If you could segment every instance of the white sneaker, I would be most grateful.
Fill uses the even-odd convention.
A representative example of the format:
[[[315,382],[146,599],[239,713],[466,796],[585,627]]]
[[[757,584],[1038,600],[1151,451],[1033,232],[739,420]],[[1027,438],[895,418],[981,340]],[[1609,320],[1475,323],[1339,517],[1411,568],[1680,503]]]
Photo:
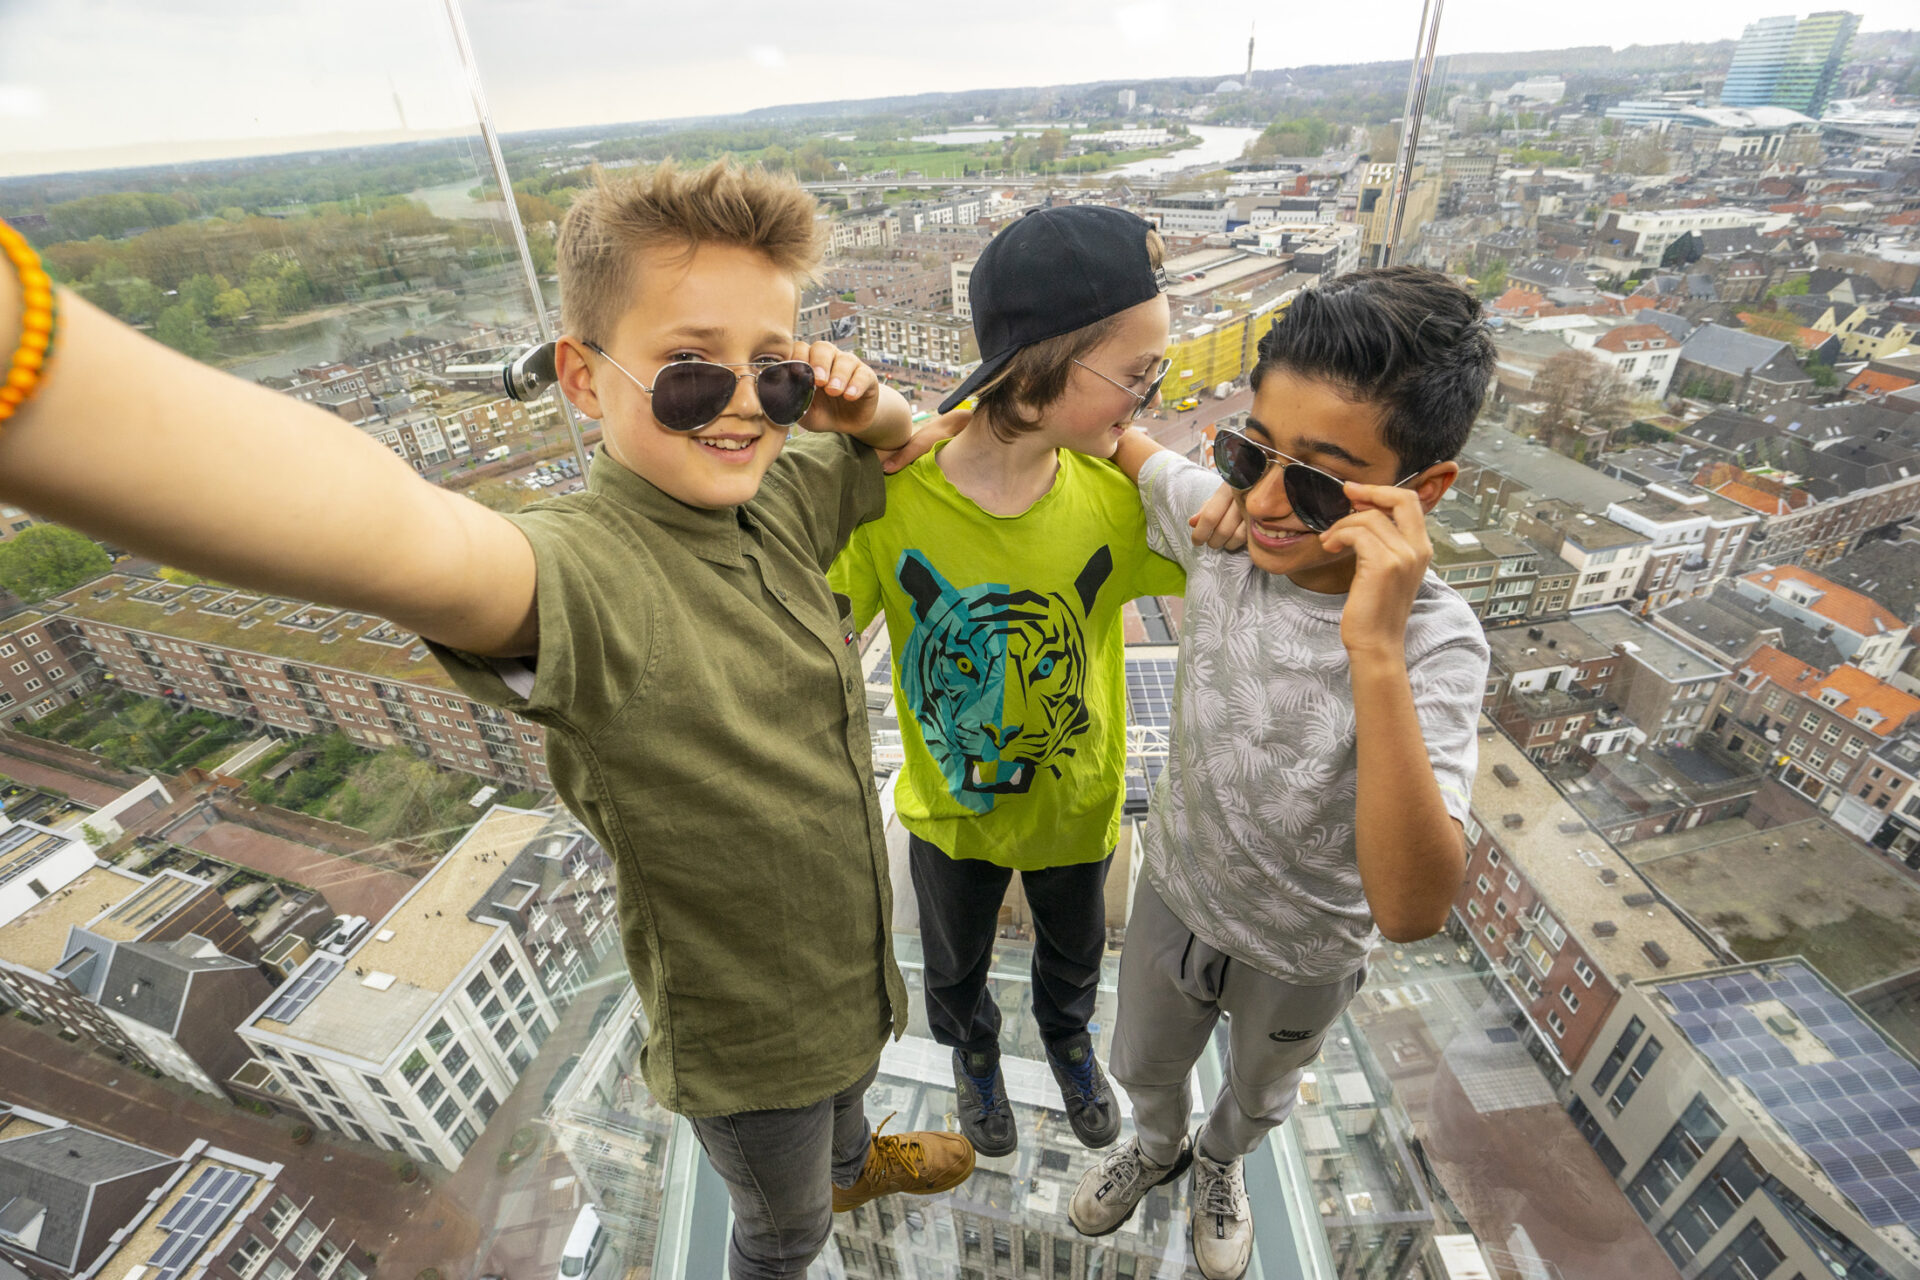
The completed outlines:
[[[1173,1181],[1186,1171],[1194,1156],[1190,1138],[1183,1137],[1179,1153],[1171,1165],[1159,1165],[1142,1156],[1137,1137],[1116,1148],[1083,1176],[1072,1197],[1068,1212],[1070,1222],[1080,1234],[1096,1237],[1113,1233],[1129,1219],[1150,1189]]]
[[[1195,1263],[1206,1280],[1238,1280],[1249,1267],[1254,1231],[1240,1159],[1223,1165],[1196,1153],[1193,1162],[1194,1177],[1190,1213],[1190,1233]]]

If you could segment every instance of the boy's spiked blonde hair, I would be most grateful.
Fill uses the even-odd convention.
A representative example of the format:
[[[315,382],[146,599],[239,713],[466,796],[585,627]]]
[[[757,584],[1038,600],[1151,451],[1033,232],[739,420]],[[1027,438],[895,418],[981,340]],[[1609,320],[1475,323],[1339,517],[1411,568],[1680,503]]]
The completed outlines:
[[[775,267],[805,282],[820,259],[821,243],[816,201],[791,178],[724,160],[687,172],[668,160],[635,177],[612,180],[596,170],[594,185],[576,198],[561,224],[557,249],[564,332],[584,341],[605,342],[633,300],[638,251],[659,248],[692,252],[703,244],[739,246],[761,253]]]

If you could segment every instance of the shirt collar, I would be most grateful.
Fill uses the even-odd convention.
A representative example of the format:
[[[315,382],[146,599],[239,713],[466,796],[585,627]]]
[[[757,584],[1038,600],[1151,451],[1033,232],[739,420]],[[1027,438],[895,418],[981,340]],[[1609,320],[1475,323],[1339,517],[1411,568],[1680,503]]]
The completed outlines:
[[[597,447],[587,477],[587,492],[637,516],[668,534],[693,554],[716,565],[737,567],[743,564],[742,530],[744,522],[744,508],[732,507],[713,509],[694,507],[671,496],[612,458],[603,444]]]

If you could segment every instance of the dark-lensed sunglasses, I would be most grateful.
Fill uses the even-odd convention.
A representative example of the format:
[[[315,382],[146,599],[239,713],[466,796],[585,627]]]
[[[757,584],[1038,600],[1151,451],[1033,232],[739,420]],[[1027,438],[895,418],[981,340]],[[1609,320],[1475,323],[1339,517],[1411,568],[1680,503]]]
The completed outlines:
[[[1144,391],[1136,391],[1127,383],[1123,383],[1075,358],[1073,363],[1132,396],[1136,402],[1129,416],[1129,422],[1137,417],[1158,393],[1171,367],[1172,359],[1163,359],[1147,383]]]
[[[1355,507],[1344,491],[1347,481],[1225,427],[1217,429],[1213,447],[1214,467],[1230,487],[1247,492],[1260,482],[1269,467],[1277,462],[1282,468],[1282,484],[1292,510],[1314,533],[1325,533],[1340,520],[1352,513]],[[1420,474],[1418,470],[1395,482],[1397,488]]]
[[[809,407],[816,387],[813,365],[794,360],[733,365],[704,361],[680,361],[664,364],[650,387],[618,363],[595,342],[582,344],[602,357],[651,397],[653,417],[660,425],[676,432],[694,432],[719,418],[733,398],[739,381],[752,378],[762,413],[777,426],[790,427],[799,422]]]

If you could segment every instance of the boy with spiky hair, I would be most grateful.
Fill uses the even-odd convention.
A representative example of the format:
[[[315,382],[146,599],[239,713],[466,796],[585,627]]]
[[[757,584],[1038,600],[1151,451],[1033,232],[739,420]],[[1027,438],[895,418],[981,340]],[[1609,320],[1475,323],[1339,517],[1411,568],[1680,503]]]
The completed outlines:
[[[1398,267],[1350,274],[1299,295],[1259,346],[1253,407],[1244,430],[1218,429],[1211,472],[1132,433],[1115,459],[1139,483],[1151,546],[1186,567],[1188,587],[1173,705],[1172,746],[1153,801],[1122,963],[1112,1073],[1132,1099],[1137,1133],[1082,1179],[1068,1209],[1076,1229],[1094,1236],[1118,1230],[1150,1189],[1193,1169],[1190,1222],[1195,1265],[1210,1280],[1233,1280],[1247,1269],[1254,1234],[1241,1163],[1293,1109],[1301,1072],[1362,982],[1376,933],[1411,942],[1441,929],[1460,881],[1488,647],[1471,607],[1432,574],[1424,518],[1455,480],[1459,453],[1485,395],[1495,356],[1475,299],[1435,272]],[[1189,1137],[1189,1074],[1223,1013],[1230,1015],[1227,1076],[1203,1126]],[[1248,524],[1245,556],[1193,545],[1188,525],[1226,479]]]
[[[871,1134],[861,1104],[887,1034],[904,1032],[907,1002],[891,949],[891,898],[857,653],[824,571],[857,525],[881,512],[885,491],[877,453],[908,438],[907,406],[852,356],[794,338],[800,281],[818,260],[815,203],[790,181],[723,164],[687,174],[669,167],[584,192],[566,216],[559,244],[565,330],[554,359],[563,392],[605,431],[584,489],[505,517],[424,481],[376,441],[323,412],[174,356],[68,296],[55,365],[42,390],[0,440],[0,491],[8,500],[216,579],[375,613],[419,633],[465,693],[544,726],[553,787],[614,860],[624,954],[650,1020],[641,1073],[660,1103],[687,1116],[733,1196],[730,1268],[735,1279],[800,1276],[830,1234],[832,1212],[892,1191],[937,1192],[969,1175],[974,1153],[956,1134]],[[0,341],[11,351],[22,296],[12,273],[0,268]]]

